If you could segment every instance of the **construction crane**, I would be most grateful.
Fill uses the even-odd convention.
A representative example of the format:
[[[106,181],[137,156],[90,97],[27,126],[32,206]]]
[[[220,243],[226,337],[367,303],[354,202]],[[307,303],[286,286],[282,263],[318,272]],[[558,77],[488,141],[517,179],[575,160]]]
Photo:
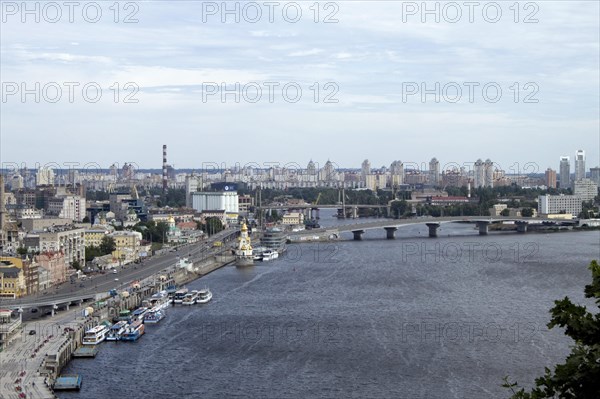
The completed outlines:
[[[318,205],[320,199],[322,194],[322,192],[319,192],[319,193],[316,200],[315,201],[313,205]]]

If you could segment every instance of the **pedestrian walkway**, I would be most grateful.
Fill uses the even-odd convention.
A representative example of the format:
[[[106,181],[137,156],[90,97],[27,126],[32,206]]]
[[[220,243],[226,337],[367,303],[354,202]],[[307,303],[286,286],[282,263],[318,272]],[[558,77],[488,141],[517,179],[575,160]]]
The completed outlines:
[[[74,328],[76,318],[81,312],[81,307],[52,317],[48,317],[23,323],[23,328],[20,335],[7,349],[0,353],[0,399],[23,399],[27,398],[42,399],[53,399],[58,397],[53,393],[45,377],[39,374],[47,353],[56,353],[68,338],[65,328]],[[30,335],[30,331],[35,331],[35,334]]]

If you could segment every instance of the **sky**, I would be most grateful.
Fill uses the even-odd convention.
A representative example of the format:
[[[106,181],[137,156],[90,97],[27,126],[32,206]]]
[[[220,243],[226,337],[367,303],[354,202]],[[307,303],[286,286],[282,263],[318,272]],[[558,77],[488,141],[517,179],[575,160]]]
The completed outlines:
[[[358,167],[367,158],[373,167],[388,166],[394,159],[419,165],[435,156],[442,165],[467,164],[489,158],[505,171],[543,172],[548,166],[558,170],[560,156],[570,156],[572,170],[577,149],[586,150],[586,169],[600,164],[599,2],[548,1],[528,2],[479,2],[473,9],[461,2],[424,2],[370,1],[226,2],[213,2],[185,1],[77,2],[73,9],[61,2],[28,2],[29,14],[21,2],[2,1],[0,78],[2,85],[0,108],[0,160],[3,167],[55,164],[84,166],[92,163],[105,167],[132,161],[141,168],[161,168],[163,143],[168,145],[168,162],[178,168],[199,168],[206,164],[306,164],[312,159],[322,166],[328,159],[341,167]]]

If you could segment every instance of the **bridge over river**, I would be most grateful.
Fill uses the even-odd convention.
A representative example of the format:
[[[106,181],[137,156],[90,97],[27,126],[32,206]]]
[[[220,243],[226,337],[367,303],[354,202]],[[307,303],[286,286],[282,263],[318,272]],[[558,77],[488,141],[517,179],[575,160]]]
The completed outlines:
[[[387,219],[361,223],[346,224],[333,227],[308,230],[296,233],[291,235],[292,240],[297,239],[301,240],[302,236],[325,234],[328,233],[339,237],[339,233],[348,232],[352,232],[355,240],[360,240],[365,231],[384,228],[386,231],[388,239],[393,239],[396,231],[400,228],[405,226],[423,224],[427,226],[429,230],[429,237],[437,237],[437,229],[444,223],[469,223],[476,224],[479,230],[479,235],[488,235],[490,224],[503,224],[510,223],[516,225],[517,232],[522,233],[526,233],[529,225],[558,226],[573,226],[578,224],[578,220],[560,220],[544,218],[522,217],[504,217],[463,216],[459,217],[426,217],[406,219]]]

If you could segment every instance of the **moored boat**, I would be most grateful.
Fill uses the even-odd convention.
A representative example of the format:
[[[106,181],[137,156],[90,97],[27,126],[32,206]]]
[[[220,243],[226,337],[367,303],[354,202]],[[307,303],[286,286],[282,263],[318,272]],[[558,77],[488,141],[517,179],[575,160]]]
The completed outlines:
[[[162,309],[168,308],[170,303],[169,297],[167,291],[161,291],[142,301],[142,305],[151,309],[158,307]]]
[[[147,324],[155,324],[161,321],[166,315],[166,311],[160,307],[156,307],[151,309],[144,315],[144,323]]]
[[[176,304],[181,304],[184,298],[188,292],[188,290],[187,288],[183,288],[176,291],[173,297],[173,303]]]
[[[109,330],[105,325],[100,325],[90,329],[85,332],[82,343],[84,345],[95,345],[100,343],[106,339],[106,335]]]
[[[195,304],[198,297],[198,291],[194,290],[187,294],[186,294],[182,301],[182,304],[185,305],[191,305]]]
[[[273,260],[279,257],[279,253],[277,251],[268,249],[269,250],[265,250],[262,254],[262,260],[264,261],[268,261]]]
[[[121,337],[121,341],[135,341],[141,337],[144,333],[144,324],[139,320],[135,320],[127,326],[126,330]]]
[[[204,304],[209,302],[212,298],[212,292],[207,288],[204,289],[199,291],[198,292],[198,297],[196,301],[196,303],[200,304]]]
[[[143,321],[144,316],[149,309],[146,307],[141,307],[139,308],[138,308],[133,311],[131,316],[133,321]]]
[[[125,331],[128,324],[128,322],[124,320],[121,320],[116,323],[110,328],[106,337],[106,341],[116,341],[120,340],[121,337]]]

